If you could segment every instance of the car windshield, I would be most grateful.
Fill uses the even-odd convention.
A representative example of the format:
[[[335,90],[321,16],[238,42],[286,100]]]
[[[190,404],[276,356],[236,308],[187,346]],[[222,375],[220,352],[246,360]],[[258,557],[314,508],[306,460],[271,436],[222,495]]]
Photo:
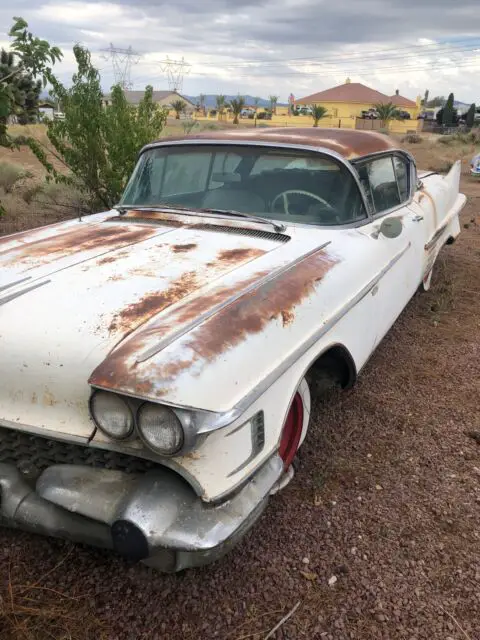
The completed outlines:
[[[366,216],[358,186],[347,168],[332,157],[318,153],[287,149],[256,146],[195,145],[159,146],[146,151],[141,156],[120,202],[121,206],[181,207],[194,210],[205,209],[220,211],[234,211],[280,221],[325,226],[352,224]]]

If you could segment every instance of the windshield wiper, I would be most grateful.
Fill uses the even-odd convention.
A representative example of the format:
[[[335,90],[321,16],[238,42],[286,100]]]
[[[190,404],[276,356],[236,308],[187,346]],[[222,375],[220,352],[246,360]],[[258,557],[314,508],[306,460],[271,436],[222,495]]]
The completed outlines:
[[[216,209],[208,208],[202,208],[197,211],[208,213],[239,217],[247,219],[272,225],[275,231],[282,232],[286,230],[286,226],[281,223],[275,221],[267,218],[262,217],[233,210]]]
[[[276,232],[284,232],[287,227],[283,224],[270,219],[233,210],[229,210],[212,208],[201,208],[185,207],[180,205],[163,203],[160,203],[155,205],[115,205],[113,208],[117,210],[122,214],[129,210],[135,209],[140,211],[157,210],[163,210],[167,209],[176,210],[193,214],[198,213],[209,213],[227,216],[232,216],[239,217],[266,224],[271,224]]]

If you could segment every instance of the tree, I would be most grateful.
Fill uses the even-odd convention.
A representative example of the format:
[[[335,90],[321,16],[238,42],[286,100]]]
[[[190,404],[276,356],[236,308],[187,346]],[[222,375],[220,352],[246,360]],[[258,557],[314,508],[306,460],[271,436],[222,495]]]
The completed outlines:
[[[327,108],[321,105],[317,104],[316,104],[312,106],[312,115],[314,122],[313,126],[318,128],[318,122],[327,115]]]
[[[437,113],[436,116],[436,120],[438,125],[440,126],[444,125],[444,114],[445,108],[441,108]],[[458,122],[458,114],[457,109],[454,108],[452,109],[451,124],[457,124]]]
[[[443,107],[446,101],[446,100],[444,96],[436,96],[431,100],[426,103],[426,106],[432,108],[439,107]]]
[[[218,112],[221,116],[224,112],[226,107],[226,96],[221,94],[216,96],[216,104]]]
[[[233,124],[238,124],[239,122],[238,118],[241,112],[245,106],[245,98],[240,95],[230,101],[230,107],[234,116]]]
[[[270,95],[269,97],[270,105],[270,109],[272,113],[272,114],[276,114],[276,109],[278,101],[278,96],[274,95]]]
[[[200,109],[202,112],[204,116],[205,114],[205,105],[206,95],[202,93],[199,96],[199,103]]]
[[[444,108],[443,107],[442,120],[442,124],[447,126],[452,124],[454,119],[454,94],[450,93]]]
[[[466,126],[470,128],[474,126],[475,120],[476,106],[473,102],[470,106],[468,111],[466,115]]]
[[[423,100],[421,101],[421,105],[424,107],[426,107],[428,103],[429,94],[429,90],[427,89],[425,92]]]
[[[379,119],[388,125],[389,121],[394,119],[398,119],[400,115],[399,111],[395,105],[391,102],[387,103],[379,103],[374,106],[379,116]]]
[[[65,115],[65,120],[55,120],[47,122],[47,136],[54,150],[47,149],[39,140],[30,140],[30,146],[47,171],[48,178],[80,188],[90,196],[93,206],[111,207],[118,201],[133,170],[137,154],[141,147],[159,136],[166,122],[168,109],[153,102],[153,88],[148,86],[142,99],[137,107],[128,103],[123,89],[119,86],[112,87],[110,106],[103,107],[103,94],[98,70],[92,65],[89,51],[78,44],[73,49],[78,69],[72,78],[72,86],[67,89],[50,73],[49,77],[53,96],[62,103]],[[51,163],[51,154],[67,168],[69,172],[59,173]]]
[[[13,55],[12,64],[7,64],[7,69],[0,73],[0,146],[12,147],[13,142],[7,132],[7,126],[9,117],[17,112],[19,107],[18,100],[23,97],[22,107],[27,113],[33,109],[38,85],[32,82],[39,76],[45,85],[52,66],[63,57],[59,47],[52,46],[46,41],[33,36],[28,30],[28,24],[22,17],[13,17],[14,23],[9,33],[9,37],[13,38],[10,47]]]
[[[175,119],[180,119],[181,114],[185,113],[186,109],[186,103],[182,100],[180,99],[176,99],[178,100],[174,100],[171,104],[171,108],[175,111]]]
[[[10,96],[10,112],[9,117],[15,116],[20,124],[27,124],[36,121],[38,114],[38,102],[42,88],[42,84],[41,80],[35,81],[30,73],[22,72],[17,72],[18,67],[15,63],[15,58],[13,52],[8,52],[3,49],[0,52],[0,78],[8,77],[6,83]]]

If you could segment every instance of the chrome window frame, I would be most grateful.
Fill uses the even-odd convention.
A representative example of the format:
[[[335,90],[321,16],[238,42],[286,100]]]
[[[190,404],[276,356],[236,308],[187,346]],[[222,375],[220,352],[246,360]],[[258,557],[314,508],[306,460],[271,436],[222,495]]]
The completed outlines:
[[[382,218],[411,205],[416,191],[418,187],[418,179],[416,166],[414,158],[408,152],[398,149],[394,149],[367,155],[352,161],[352,165],[357,171],[357,167],[360,167],[383,157],[392,157],[392,167],[396,176],[395,166],[393,162],[393,157],[400,157],[407,165],[408,191],[408,198],[399,204],[386,210],[376,213],[372,207],[369,207],[369,212],[372,221]],[[397,189],[399,189],[398,184],[397,180]]]
[[[347,170],[352,177],[359,191],[366,214],[365,218],[360,219],[343,225],[324,225],[293,222],[288,224],[295,225],[299,225],[310,228],[337,230],[361,227],[371,223],[373,219],[368,203],[357,172],[353,163],[337,152],[324,147],[287,143],[273,143],[261,141],[231,140],[220,140],[208,138],[203,139],[192,139],[168,141],[168,140],[151,143],[142,148],[139,153],[138,158],[147,151],[158,148],[177,146],[210,146],[249,147],[261,147],[269,149],[285,150],[294,150],[313,153],[326,158],[334,159]],[[127,182],[126,190],[129,186]]]

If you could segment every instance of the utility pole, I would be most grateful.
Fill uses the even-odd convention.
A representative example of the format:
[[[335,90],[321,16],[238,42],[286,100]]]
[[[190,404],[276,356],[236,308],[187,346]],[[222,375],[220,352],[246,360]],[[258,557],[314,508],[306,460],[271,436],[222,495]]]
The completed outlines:
[[[166,73],[168,85],[170,91],[178,92],[182,91],[184,76],[188,74],[191,69],[191,65],[185,61],[183,56],[181,60],[171,60],[167,55],[166,59],[160,61],[161,68],[162,72]]]
[[[133,50],[131,46],[124,48],[115,47],[111,42],[109,47],[101,50],[104,53],[103,58],[111,61],[113,70],[115,83],[121,86],[124,90],[128,90],[132,88],[131,75],[131,67],[139,62],[141,54]]]

